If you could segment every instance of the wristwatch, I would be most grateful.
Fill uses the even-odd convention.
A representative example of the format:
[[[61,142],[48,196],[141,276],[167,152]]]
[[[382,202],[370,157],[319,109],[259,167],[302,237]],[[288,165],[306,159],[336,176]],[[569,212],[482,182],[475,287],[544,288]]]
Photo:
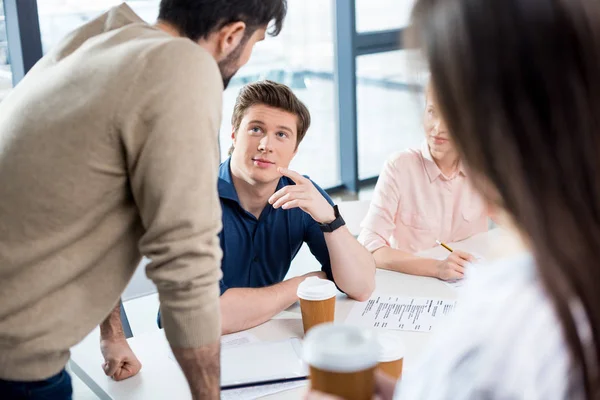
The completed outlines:
[[[322,232],[332,232],[341,227],[345,225],[345,221],[344,220],[340,214],[337,205],[333,206],[335,218],[331,223],[327,224],[325,224],[319,223],[320,229],[321,227]]]

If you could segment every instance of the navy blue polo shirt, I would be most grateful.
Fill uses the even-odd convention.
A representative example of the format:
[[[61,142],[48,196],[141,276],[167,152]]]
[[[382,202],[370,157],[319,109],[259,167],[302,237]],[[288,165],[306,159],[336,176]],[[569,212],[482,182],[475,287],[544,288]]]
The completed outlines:
[[[221,296],[228,288],[260,288],[282,282],[290,267],[292,261],[305,241],[309,247],[311,252],[322,266],[321,270],[333,281],[328,250],[323,233],[318,224],[310,215],[298,208],[286,210],[280,208],[274,209],[270,204],[266,205],[258,219],[252,214],[243,209],[239,201],[230,173],[230,158],[220,165],[218,184],[218,189],[222,210],[222,230],[219,235],[223,256],[221,267],[223,275],[220,285]],[[296,185],[292,180],[284,176],[280,178],[276,191],[288,185]],[[330,204],[334,204],[326,192],[313,182],[315,186]],[[157,319],[158,326],[161,327],[159,311]]]
[[[307,213],[298,208],[287,210],[281,208],[275,209],[268,203],[258,219],[241,207],[231,176],[229,158],[220,165],[218,188],[222,210],[222,222],[223,228],[219,235],[223,255],[222,266],[223,277],[220,283],[221,295],[229,288],[259,288],[282,282],[289,269],[292,261],[305,241],[319,262],[328,278],[333,280],[329,255],[324,236],[317,222]],[[276,190],[295,184],[289,177],[280,177]],[[333,205],[331,198],[317,185],[312,182],[328,202]]]

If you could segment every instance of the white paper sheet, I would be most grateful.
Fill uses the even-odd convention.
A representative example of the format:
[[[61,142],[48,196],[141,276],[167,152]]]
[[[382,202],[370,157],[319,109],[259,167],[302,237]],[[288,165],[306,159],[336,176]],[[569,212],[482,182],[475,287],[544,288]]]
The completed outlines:
[[[245,331],[233,334],[222,336],[221,341],[221,354],[222,382],[230,384],[239,377],[244,377],[250,380],[263,378],[270,379],[294,378],[307,375],[306,367],[299,357],[299,348],[294,347],[300,344],[297,338],[290,338],[286,340],[275,342],[263,342],[254,335]],[[270,395],[307,385],[307,380],[265,385],[261,385],[243,388],[222,390],[221,399],[232,400],[248,400]],[[257,362],[260,356],[268,358],[269,362]],[[176,362],[174,355],[169,351],[169,358]],[[282,374],[289,374],[289,376],[278,376]]]
[[[255,335],[247,332],[240,332],[232,334],[221,336],[221,348],[224,349],[229,348],[233,348],[244,345],[254,343],[261,342]],[[177,361],[171,349],[167,344],[169,351],[168,355],[170,359],[176,362]]]
[[[301,381],[297,382],[291,382],[245,388],[226,390],[221,391],[221,400],[253,400],[261,397],[279,393],[285,391],[300,387],[306,386],[309,381]]]
[[[406,331],[429,332],[455,309],[457,301],[433,298],[403,297],[375,293],[367,302],[358,303],[354,305],[346,320],[348,324],[374,328]]]
[[[285,340],[274,342],[263,342],[227,348],[221,350],[221,383],[222,387],[269,381],[304,377],[308,376],[308,370],[301,358],[302,351],[301,342],[298,338],[290,338]]]
[[[256,336],[250,333],[245,332],[232,333],[234,334],[225,335],[221,337],[221,348],[230,348],[252,343],[256,343],[260,341]]]

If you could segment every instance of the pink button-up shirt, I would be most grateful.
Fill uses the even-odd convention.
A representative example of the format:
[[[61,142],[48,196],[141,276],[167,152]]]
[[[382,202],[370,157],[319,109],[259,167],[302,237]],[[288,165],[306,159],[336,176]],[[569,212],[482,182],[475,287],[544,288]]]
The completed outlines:
[[[446,242],[460,241],[480,232],[488,230],[487,209],[479,194],[472,188],[461,163],[458,173],[453,177],[445,177],[432,158],[426,142],[418,149],[410,149],[396,154],[387,161],[379,177],[368,213],[361,225],[362,230],[358,239],[371,253],[385,245],[405,252],[414,253],[436,246],[436,239]]]

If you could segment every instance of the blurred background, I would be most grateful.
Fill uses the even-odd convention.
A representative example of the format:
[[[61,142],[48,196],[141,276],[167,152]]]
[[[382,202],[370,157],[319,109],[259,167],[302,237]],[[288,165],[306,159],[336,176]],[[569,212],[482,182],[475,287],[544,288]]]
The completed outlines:
[[[224,110],[220,136],[221,153],[224,159],[231,144],[231,129],[230,118],[237,93],[242,85],[261,79],[270,79],[289,85],[309,109],[314,122],[290,167],[309,176],[332,194],[355,195],[360,192],[368,193],[386,159],[393,153],[411,146],[418,146],[423,137],[421,122],[423,77],[415,50],[405,49],[401,34],[408,23],[413,0],[288,0],[288,14],[279,37],[269,37],[257,45],[249,63],[240,70],[224,93]],[[28,68],[72,30],[123,1],[118,0],[0,0],[0,102],[6,96]],[[159,0],[128,0],[128,4],[146,21],[153,24],[157,18]]]

